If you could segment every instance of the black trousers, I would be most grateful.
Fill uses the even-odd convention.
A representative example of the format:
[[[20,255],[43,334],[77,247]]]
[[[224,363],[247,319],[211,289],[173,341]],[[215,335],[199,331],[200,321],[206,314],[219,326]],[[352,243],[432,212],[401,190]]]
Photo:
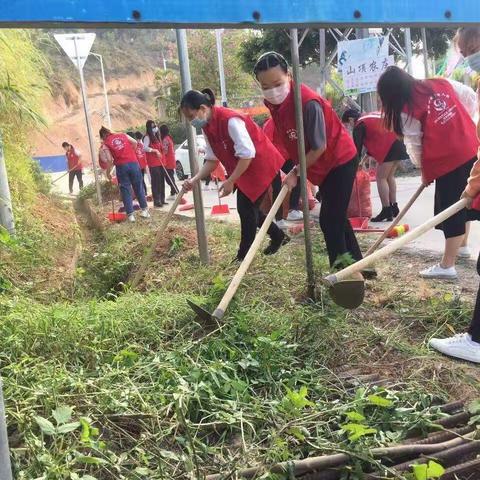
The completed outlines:
[[[70,193],[73,193],[73,185],[75,177],[77,178],[80,190],[81,189],[82,189],[84,184],[83,183],[83,172],[81,171],[70,171],[69,174],[69,189]]]
[[[480,344],[480,286],[477,294],[475,307],[474,309],[473,316],[469,330],[469,332],[472,336],[472,340]],[[477,262],[477,272],[480,276],[480,253]]]
[[[334,169],[329,173],[320,187],[322,201],[319,218],[320,226],[324,236],[329,258],[330,266],[334,265],[338,257],[349,253],[354,260],[358,260],[362,259],[362,255],[359,246],[352,228],[347,216],[347,210],[351,195],[358,164],[358,158],[356,157],[349,162]],[[338,267],[341,268],[348,265],[348,262],[343,262],[339,259]]]
[[[142,177],[143,181],[143,185],[145,194],[146,197],[147,195],[147,189],[145,181],[146,168],[142,168],[144,169],[141,169]]]
[[[170,195],[175,195],[178,193],[178,189],[175,183],[174,170],[172,169],[166,169],[165,179],[167,183],[170,187]]]
[[[260,210],[260,206],[266,193],[265,191],[254,203],[242,192],[238,188],[237,193],[237,209],[240,217],[241,229],[241,238],[240,245],[238,250],[237,257],[242,260],[246,255],[255,238],[257,232],[257,228],[261,227],[266,217],[266,215]],[[274,223],[272,223],[267,232],[272,240],[283,240],[284,234],[280,228]]]
[[[164,168],[161,166],[149,167],[151,178],[151,184],[153,200],[154,206],[162,206],[165,202],[165,181]]]

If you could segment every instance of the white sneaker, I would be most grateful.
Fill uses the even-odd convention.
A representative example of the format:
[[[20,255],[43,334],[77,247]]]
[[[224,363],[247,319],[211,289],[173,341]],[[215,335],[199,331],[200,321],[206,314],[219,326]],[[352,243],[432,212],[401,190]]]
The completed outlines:
[[[287,218],[288,221],[298,221],[303,220],[303,212],[298,210],[293,210],[289,211]]]
[[[444,268],[439,264],[437,264],[424,270],[419,273],[422,278],[433,279],[457,279],[457,272],[455,267]]]
[[[169,200],[173,200],[177,197],[175,195],[171,195],[166,199]]]
[[[464,246],[459,248],[458,255],[459,258],[471,258],[471,255],[472,253],[469,247],[468,246]]]
[[[279,227],[281,229],[286,229],[289,227],[284,219],[282,219],[275,222],[278,228]]]
[[[145,218],[149,218],[151,217],[149,212],[148,208],[143,210],[140,213],[140,217]]]
[[[472,341],[470,334],[466,333],[462,334],[458,334],[452,337],[444,339],[432,338],[429,342],[429,346],[446,355],[460,359],[476,363],[480,363],[480,343]]]
[[[128,215],[128,221],[133,223],[137,220],[135,220],[135,216],[132,212],[132,214]]]

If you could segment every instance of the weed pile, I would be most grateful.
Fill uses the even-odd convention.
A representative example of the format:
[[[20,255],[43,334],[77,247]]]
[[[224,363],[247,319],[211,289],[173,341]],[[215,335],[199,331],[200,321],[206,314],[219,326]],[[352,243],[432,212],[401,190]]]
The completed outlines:
[[[436,406],[461,391],[467,399],[478,395],[478,380],[469,368],[441,361],[426,348],[426,342],[433,331],[440,334],[465,328],[471,306],[458,296],[445,292],[428,299],[377,305],[380,291],[360,310],[346,313],[321,294],[317,303],[305,303],[302,243],[294,241],[273,258],[258,257],[226,316],[225,324],[214,331],[197,322],[187,305],[187,297],[212,308],[216,304],[236,267],[230,265],[238,239],[236,230],[222,224],[210,224],[211,267],[199,263],[188,222],[176,221],[160,246],[140,292],[129,291],[126,281],[155,232],[155,221],[142,228],[115,224],[83,250],[71,299],[45,304],[15,290],[0,294],[0,370],[3,379],[15,476],[19,480],[43,479],[48,480],[173,479],[202,478],[205,474],[335,452],[351,452],[353,460],[346,473],[351,479],[360,478],[365,468],[376,464],[368,454],[369,448],[391,444],[434,429],[433,423],[443,415]],[[379,372],[389,380],[389,387],[347,387],[338,372],[354,369],[363,373]],[[315,238],[316,272],[326,269],[324,246]]]

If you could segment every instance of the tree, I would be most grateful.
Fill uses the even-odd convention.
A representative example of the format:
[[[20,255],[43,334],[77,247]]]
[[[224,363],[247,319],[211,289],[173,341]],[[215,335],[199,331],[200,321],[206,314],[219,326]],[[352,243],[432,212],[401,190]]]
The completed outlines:
[[[211,30],[192,30],[188,34],[190,66],[193,88],[200,90],[207,87],[212,89],[218,96],[220,92],[220,85],[218,63],[216,49],[215,33]],[[232,106],[236,106],[251,98],[252,88],[254,84],[253,77],[243,71],[240,59],[240,46],[249,39],[250,34],[239,30],[225,30],[222,36],[224,65],[228,103]]]
[[[245,72],[252,72],[257,59],[262,53],[273,50],[278,52],[285,56],[287,60],[291,63],[290,51],[290,40],[285,30],[274,29],[276,30],[264,30],[251,36],[242,44],[240,49],[241,63]],[[445,54],[449,46],[449,42],[454,36],[454,29],[442,28],[427,28],[427,40],[429,55],[438,58]],[[319,33],[317,29],[310,29],[301,46],[299,52],[301,65],[305,66],[313,62],[318,62],[319,54]],[[421,39],[421,30],[417,28],[411,30],[411,33],[414,53],[418,53],[422,50]],[[327,29],[326,36],[326,55],[329,56],[335,49],[337,42],[331,33]],[[404,44],[404,31],[397,28],[392,30],[392,34],[397,39],[401,46]],[[300,30],[299,34],[300,36],[304,33]]]

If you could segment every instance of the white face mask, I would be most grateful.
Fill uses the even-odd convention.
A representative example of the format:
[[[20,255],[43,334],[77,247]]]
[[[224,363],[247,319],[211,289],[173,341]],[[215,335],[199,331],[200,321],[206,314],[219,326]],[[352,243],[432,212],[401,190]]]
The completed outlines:
[[[280,86],[274,88],[263,90],[263,94],[266,100],[270,103],[274,105],[278,105],[282,104],[290,93],[290,83],[286,82]]]

